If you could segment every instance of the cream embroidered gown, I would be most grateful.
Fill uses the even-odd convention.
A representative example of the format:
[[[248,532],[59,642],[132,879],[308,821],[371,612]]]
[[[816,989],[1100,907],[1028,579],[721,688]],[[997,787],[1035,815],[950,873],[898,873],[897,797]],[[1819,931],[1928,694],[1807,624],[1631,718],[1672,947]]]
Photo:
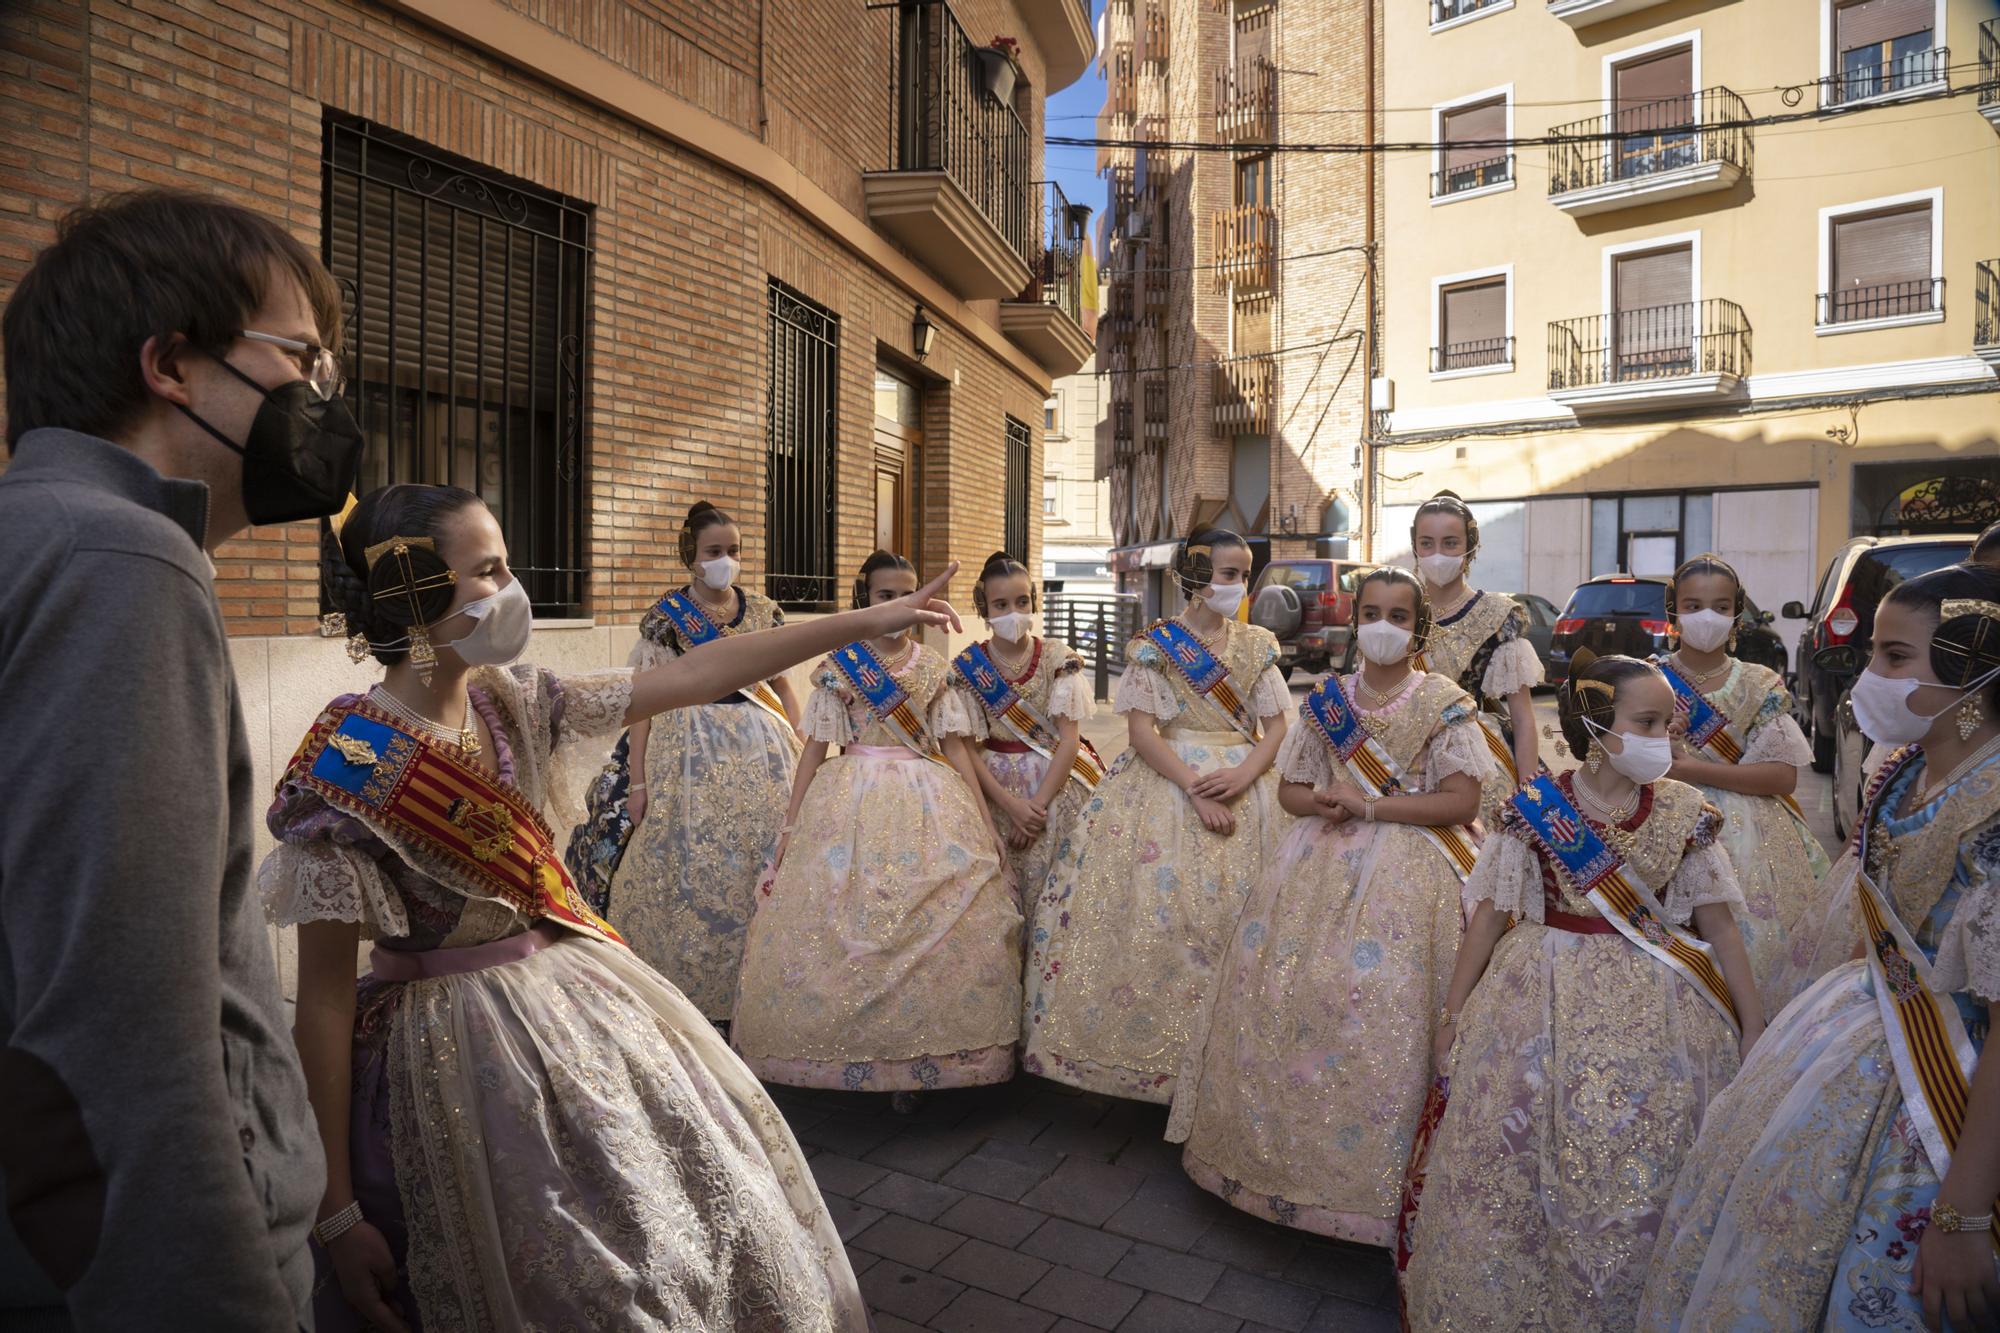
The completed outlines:
[[[1050,720],[1088,721],[1094,710],[1094,702],[1082,659],[1060,639],[1037,639],[1022,679],[1008,679],[1016,690]],[[972,725],[971,734],[984,743],[976,755],[1006,790],[1024,799],[1033,798],[1048,773],[1049,759],[1019,743],[1008,725],[991,717],[979,695],[953,667],[949,681]],[[1008,853],[1021,899],[1030,901],[1039,894],[1054,860],[1054,851],[1074,823],[1087,795],[1081,783],[1070,779],[1052,803],[1044,830],[1029,848]],[[1012,824],[1004,810],[993,807],[994,821],[1004,839],[1012,832]],[[984,645],[991,656],[991,641]]]
[[[399,1298],[427,1333],[543,1328],[724,1329],[790,1333],[862,1333],[869,1325],[848,1261],[798,1145],[762,1088],[695,1007],[627,948],[561,931],[547,946],[467,971],[394,983],[369,974],[359,983],[350,1114],[351,1175],[366,1217],[383,1232],[399,1265]],[[289,782],[280,787],[268,821],[279,842],[259,878],[275,923],[358,921],[380,950],[448,959],[455,950],[522,944],[531,922],[415,869],[360,822]],[[630,701],[630,674],[610,672],[563,678],[525,666],[474,672],[470,697],[493,733],[499,777],[539,807],[558,740],[614,733]],[[322,1256],[316,1323],[323,1332],[360,1328]]]
[[[733,1006],[745,930],[753,909],[755,885],[775,845],[787,804],[800,743],[787,723],[738,692],[718,702],[663,713],[651,721],[646,753],[647,814],[634,830],[611,884],[610,919],[637,955],[653,965],[711,1019],[727,1020]],[[686,651],[671,620],[656,609],[646,614],[628,664],[635,669],[651,668]],[[771,599],[737,589],[738,610],[727,631],[746,634],[782,623],[782,614]]]
[[[828,658],[816,668],[805,720],[808,737],[847,748],[823,761],[804,797],[783,863],[749,924],[732,1039],[752,1069],[771,1083],[871,1091],[935,1089],[1006,1081],[1013,1073],[1021,984],[1021,920],[1015,896],[971,793],[955,769],[919,756],[882,724]],[[938,653],[919,645],[901,661],[886,664],[936,736],[973,734],[977,726],[944,678],[949,666]]]
[[[1737,1070],[1737,1035],[1696,989],[1613,930],[1597,933],[1595,909],[1535,847],[1512,808],[1487,840],[1463,894],[1469,912],[1485,899],[1521,920],[1499,940],[1487,970],[1462,1011],[1450,1066],[1449,1100],[1432,1143],[1404,1286],[1407,1318],[1415,1330],[1629,1329],[1673,1177],[1690,1150],[1705,1106]],[[1643,789],[1633,816],[1613,829],[1592,825],[1653,890],[1672,921],[1686,926],[1696,906],[1724,902],[1741,914],[1740,890],[1716,840],[1721,817],[1687,784],[1665,779]],[[1575,801],[1568,774],[1558,782]]]
[[[1924,1311],[1909,1289],[1923,1230],[1940,1183],[1911,1120],[1894,1066],[1869,965],[1852,956],[1820,977],[1774,1020],[1735,1079],[1711,1104],[1694,1150],[1676,1177],[1637,1321],[1643,1329],[1922,1329]],[[1995,756],[1926,801],[1906,805],[1924,781],[1922,754],[1893,774],[1870,813],[1870,874],[1931,965],[1943,1002],[1956,1006],[1977,1053],[1990,1043],[1986,1007],[2000,1001],[2000,756]],[[1850,850],[1830,873],[1827,954],[1859,945],[1858,857]]]
[[[1049,1078],[1106,1094],[1169,1103],[1190,1033],[1242,907],[1290,822],[1277,801],[1277,776],[1268,770],[1232,804],[1236,831],[1229,837],[1206,830],[1186,793],[1128,749],[1113,764],[1057,850],[1056,862],[1035,904],[1030,937],[1023,1068]],[[1150,637],[1134,637],[1114,702],[1117,711],[1146,713],[1181,760],[1203,774],[1243,761],[1253,748],[1218,705],[1192,692]],[[1250,713],[1264,720],[1289,710],[1290,694],[1276,668],[1276,639],[1260,627],[1225,621],[1225,636],[1215,650]]]
[[[1433,1023],[1445,997],[1461,933],[1460,880],[1447,856],[1412,825],[1354,820],[1333,825],[1316,816],[1296,820],[1243,912],[1210,999],[1210,1016],[1184,1064],[1166,1137],[1187,1142],[1183,1165],[1195,1182],[1248,1213],[1329,1236],[1380,1246],[1390,1244],[1410,1145],[1429,1085]],[[1416,674],[1383,708],[1365,710],[1352,676],[1341,683],[1348,701],[1403,773],[1410,793],[1433,793],[1451,773],[1484,779],[1493,766],[1470,699],[1446,676]],[[1276,767],[1282,778],[1323,789],[1345,771],[1304,707],[1281,747]]]
[[[1776,1015],[1797,991],[1786,979],[1803,959],[1793,957],[1795,938],[1800,949],[1807,948],[1814,932],[1806,920],[1815,896],[1815,887],[1830,865],[1818,841],[1775,796],[1755,796],[1704,786],[1701,793],[1725,816],[1719,840],[1735,871],[1746,905],[1739,922],[1765,1014]],[[1703,691],[1710,705],[1725,717],[1744,744],[1740,765],[1779,761],[1805,770],[1811,762],[1810,748],[1791,714],[1791,697],[1779,676],[1765,667],[1732,659],[1728,673],[1714,692]]]
[[[1526,609],[1509,597],[1482,591],[1473,593],[1464,605],[1434,624],[1418,667],[1453,679],[1481,705],[1478,721],[1501,748],[1511,751],[1514,733],[1504,705],[1508,695],[1543,684],[1544,672],[1531,642],[1523,635],[1529,624]],[[1482,792],[1482,820],[1489,830],[1497,824],[1502,807],[1515,790],[1506,765],[1497,763]]]

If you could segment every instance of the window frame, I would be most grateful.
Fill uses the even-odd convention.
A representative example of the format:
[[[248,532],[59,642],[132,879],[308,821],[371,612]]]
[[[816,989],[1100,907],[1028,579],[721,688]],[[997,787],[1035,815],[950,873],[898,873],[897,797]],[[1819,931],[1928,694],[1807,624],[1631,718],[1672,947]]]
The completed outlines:
[[[1855,108],[1931,96],[1948,90],[1950,81],[1948,63],[1944,76],[1917,85],[1839,101],[1829,106],[1825,101],[1825,91],[1830,81],[1846,77],[1839,65],[1843,53],[1835,49],[1836,11],[1843,6],[1836,0],[1820,0],[1820,26],[1819,59],[1821,108],[1823,112],[1842,112]],[[1948,9],[1947,0],[1933,0],[1931,51],[1946,46]]]
[[[1699,163],[1703,80],[1701,29],[1695,28],[1609,53],[1602,57],[1602,112],[1607,126],[1614,125],[1618,114],[1616,95],[1618,71],[1628,66],[1645,63],[1685,47],[1690,53],[1690,135],[1695,144],[1695,164]],[[1605,180],[1629,183],[1642,183],[1681,168],[1666,168],[1654,172],[1626,174],[1612,170],[1608,159],[1605,170]],[[1622,149],[1621,140],[1606,139],[1601,147],[1609,159],[1616,160]]]
[[[1027,424],[1008,414],[1003,414],[1003,550],[1027,565],[1032,531],[1028,507],[1028,481],[1032,460],[1032,435]]]
[[[1931,310],[1842,322],[1820,323],[1815,312],[1814,331],[1817,337],[1834,336],[1940,323],[1946,318],[1943,294],[1935,285],[1944,279],[1944,186],[1821,208],[1818,212],[1818,273],[1815,301],[1832,290],[1834,224],[1843,217],[1898,211],[1903,208],[1927,204],[1931,211],[1931,280],[1938,295]]]
[[[1515,136],[1515,84],[1511,82],[1432,105],[1431,110],[1431,183],[1435,183],[1445,169],[1444,124],[1449,115],[1495,101],[1502,102],[1505,123],[1503,137],[1511,142]],[[1518,183],[1518,162],[1516,153],[1510,149],[1504,154],[1507,160],[1507,180],[1462,191],[1430,195],[1430,205],[1437,206],[1480,198],[1513,190]]]
[[[1433,381],[1444,381],[1514,372],[1517,368],[1518,344],[1515,340],[1515,267],[1510,263],[1431,278],[1429,358],[1442,346],[1441,337],[1445,333],[1442,302],[1445,289],[1496,277],[1501,278],[1504,284],[1503,338],[1508,340],[1513,350],[1504,361],[1453,370],[1432,370],[1428,377]]]

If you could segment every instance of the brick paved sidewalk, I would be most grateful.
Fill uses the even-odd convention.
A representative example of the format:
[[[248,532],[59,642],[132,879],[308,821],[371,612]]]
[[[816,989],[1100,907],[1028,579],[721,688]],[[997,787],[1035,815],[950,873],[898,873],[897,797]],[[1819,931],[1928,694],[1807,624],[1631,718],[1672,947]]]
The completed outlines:
[[[929,1094],[911,1115],[895,1114],[886,1095],[769,1088],[807,1151],[881,1333],[928,1329],[944,1333],[1244,1333],[1396,1330],[1392,1268],[1387,1252],[1332,1242],[1251,1218],[1194,1186],[1179,1169],[1179,1148],[1162,1140],[1166,1108],[1089,1095],[1026,1074],[1003,1086]]]

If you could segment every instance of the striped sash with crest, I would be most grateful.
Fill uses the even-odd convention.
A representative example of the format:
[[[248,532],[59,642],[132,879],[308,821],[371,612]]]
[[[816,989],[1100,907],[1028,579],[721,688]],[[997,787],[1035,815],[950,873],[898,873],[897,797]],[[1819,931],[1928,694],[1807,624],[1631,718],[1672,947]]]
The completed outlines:
[[[974,643],[966,648],[952,660],[954,669],[979,698],[991,719],[1005,725],[1021,742],[1048,760],[1062,742],[1056,724],[1015,688],[982,645]],[[1081,740],[1067,775],[1087,792],[1095,788],[1106,772],[1101,760],[1087,740]]]
[[[1200,697],[1211,702],[1227,716],[1234,728],[1253,745],[1262,739],[1261,728],[1235,689],[1226,666],[1182,624],[1173,620],[1160,620],[1149,627],[1145,634],[1162,652],[1173,669],[1174,676]]]
[[[687,590],[676,590],[661,598],[654,608],[672,623],[683,642],[691,646],[699,646],[733,633],[731,629],[716,624],[703,610]],[[752,703],[764,709],[788,729],[792,726],[781,703],[767,682],[759,681],[743,688],[740,692]]]
[[[876,719],[897,733],[900,740],[915,753],[940,764],[949,765],[925,721],[913,706],[907,692],[866,642],[856,642],[843,646],[832,655],[835,666],[865,700]]]
[[[1326,678],[1301,705],[1301,712],[1364,791],[1370,795],[1411,794],[1399,765],[1362,724],[1337,675]],[[1413,826],[1443,853],[1462,884],[1477,860],[1477,851],[1466,829],[1460,826]]]

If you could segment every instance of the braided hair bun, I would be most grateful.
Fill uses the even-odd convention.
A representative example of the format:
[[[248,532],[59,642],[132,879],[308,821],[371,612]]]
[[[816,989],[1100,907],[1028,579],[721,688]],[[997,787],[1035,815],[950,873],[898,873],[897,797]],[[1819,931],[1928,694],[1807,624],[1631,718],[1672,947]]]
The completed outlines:
[[[885,569],[898,569],[916,574],[916,569],[912,562],[904,556],[879,547],[863,562],[854,584],[851,604],[857,610],[870,604],[870,580],[875,573]]]
[[[485,502],[463,488],[401,484],[375,489],[355,504],[337,533],[329,530],[321,542],[321,584],[327,603],[344,616],[350,633],[364,635],[376,660],[390,666],[406,658],[409,628],[442,619],[455,595],[449,564],[435,549],[450,516]],[[400,539],[402,552],[388,550]]]
[[[976,612],[983,617],[988,613],[985,588],[989,579],[1016,575],[1030,576],[1031,597],[1035,602],[1032,578],[1026,566],[1005,550],[992,553],[985,562],[973,586],[973,599]]]
[[[1458,518],[1463,523],[1465,544],[1464,558],[1469,564],[1479,549],[1479,525],[1469,506],[1453,491],[1446,489],[1419,505],[1412,517],[1410,534],[1411,548],[1415,549],[1417,523],[1428,515],[1443,514]]]
[[[1572,660],[1568,677],[1559,690],[1557,703],[1559,724],[1564,740],[1579,761],[1587,758],[1594,740],[1593,729],[1612,730],[1618,692],[1624,683],[1643,676],[1661,676],[1657,666],[1625,655],[1596,656],[1587,649],[1579,649]]]
[[[1248,542],[1241,535],[1229,530],[1216,528],[1207,530],[1193,538],[1182,542],[1174,555],[1173,572],[1184,595],[1192,599],[1202,588],[1210,585],[1213,579],[1214,553],[1220,548],[1234,548],[1249,552]]]
[[[735,524],[734,518],[708,500],[697,501],[689,510],[678,533],[678,550],[682,563],[691,568],[694,564],[701,533],[710,527]]]

